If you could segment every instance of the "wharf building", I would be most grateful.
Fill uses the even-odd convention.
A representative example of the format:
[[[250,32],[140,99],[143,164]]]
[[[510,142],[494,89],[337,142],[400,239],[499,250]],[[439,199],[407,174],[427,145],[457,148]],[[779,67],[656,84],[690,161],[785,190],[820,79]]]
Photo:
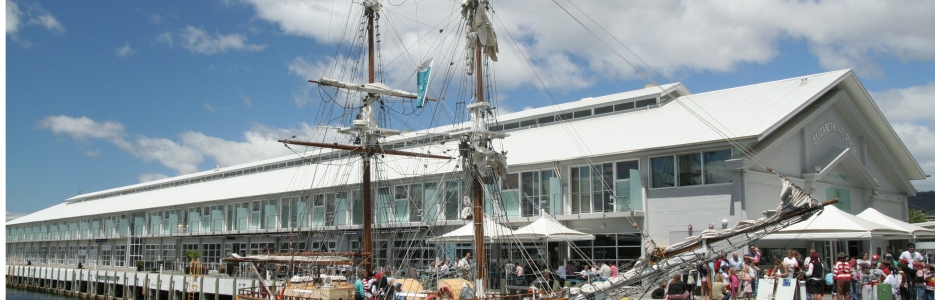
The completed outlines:
[[[821,200],[839,198],[838,207],[854,215],[870,207],[894,218],[908,220],[907,197],[917,193],[910,180],[923,180],[926,175],[891,127],[868,92],[850,69],[708,92],[694,95],[680,82],[501,115],[488,129],[510,134],[502,143],[507,152],[510,173],[498,182],[484,182],[500,188],[501,210],[514,228],[536,221],[541,210],[553,216],[567,227],[596,235],[595,241],[572,242],[582,251],[570,251],[560,243],[531,250],[539,255],[584,262],[584,258],[623,263],[640,256],[642,239],[631,223],[646,229],[655,242],[663,247],[712,227],[720,230],[776,207],[781,184],[776,175],[768,171],[764,162]],[[184,250],[200,251],[202,261],[214,269],[222,257],[263,252],[310,251],[359,251],[361,218],[360,185],[352,179],[341,185],[316,185],[325,175],[325,165],[356,164],[347,178],[359,178],[359,154],[322,151],[311,155],[296,155],[179,176],[75,196],[59,204],[6,223],[7,261],[18,263],[130,267],[143,260],[148,271],[157,262],[182,261]],[[414,177],[389,167],[374,189],[374,250],[377,266],[399,266],[403,259],[425,266],[440,257],[455,258],[472,249],[470,244],[435,245],[411,238],[427,231],[442,234],[468,221],[460,220],[462,184],[452,178],[455,162]],[[409,133],[387,139],[384,147],[403,149],[456,140],[445,133],[454,126],[434,128],[430,137]],[[771,255],[770,247],[825,248],[827,241],[764,241],[757,244]],[[860,251],[869,241],[836,241],[839,250]],[[502,250],[493,252],[492,262],[510,255]],[[756,153],[753,157],[737,144]]]

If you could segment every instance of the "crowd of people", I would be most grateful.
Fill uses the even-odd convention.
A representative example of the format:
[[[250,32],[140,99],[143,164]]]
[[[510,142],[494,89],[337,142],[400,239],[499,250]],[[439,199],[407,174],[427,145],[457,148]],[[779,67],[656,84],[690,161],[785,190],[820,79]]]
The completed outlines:
[[[763,255],[758,247],[750,246],[749,252],[741,257],[737,252],[700,265],[689,277],[690,282],[684,282],[681,275],[676,276],[670,281],[662,284],[650,294],[653,299],[684,300],[691,297],[691,291],[698,289],[701,300],[716,300],[747,299],[756,298],[758,278],[787,278],[805,282],[806,293],[809,300],[819,299],[826,294],[831,294],[838,300],[876,300],[878,284],[888,284],[892,289],[893,299],[908,300],[935,300],[935,265],[927,262],[924,256],[915,250],[914,244],[908,243],[908,250],[900,252],[897,256],[891,247],[886,247],[886,252],[880,255],[864,253],[859,257],[850,257],[843,252],[837,253],[835,262],[824,263],[815,249],[810,250],[808,255],[803,258],[799,252],[793,249],[786,250],[786,256],[781,259],[775,259],[771,268],[761,269],[761,262]]]

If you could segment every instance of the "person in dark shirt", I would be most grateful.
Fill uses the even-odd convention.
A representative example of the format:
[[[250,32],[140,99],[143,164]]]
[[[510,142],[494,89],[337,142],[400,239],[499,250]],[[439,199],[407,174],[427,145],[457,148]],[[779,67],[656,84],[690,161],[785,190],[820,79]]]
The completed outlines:
[[[679,274],[674,276],[673,280],[669,284],[667,292],[667,299],[672,300],[684,300],[688,299],[689,295],[689,288],[681,279],[681,274]]]
[[[652,291],[651,296],[652,299],[664,299],[665,297],[666,292],[665,290],[666,286],[665,282],[664,282],[660,284],[658,288]]]

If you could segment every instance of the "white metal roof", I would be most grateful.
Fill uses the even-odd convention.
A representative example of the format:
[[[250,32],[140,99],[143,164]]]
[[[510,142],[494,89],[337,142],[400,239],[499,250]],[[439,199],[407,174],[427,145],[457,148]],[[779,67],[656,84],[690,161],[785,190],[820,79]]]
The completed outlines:
[[[850,74],[849,69],[681,97],[661,107],[553,123],[535,128],[511,131],[511,136],[503,141],[503,149],[508,151],[509,165],[521,165],[621,153],[628,153],[660,148],[722,141],[722,137],[689,112],[679,101],[731,138],[763,137],[768,131],[789,118]],[[229,178],[69,204],[60,204],[12,221],[7,224],[19,224],[58,219],[65,219],[249,197],[357,183],[360,177],[359,158],[353,158],[256,173]],[[455,171],[455,162],[386,156],[385,177],[374,180],[389,180]],[[660,87],[649,87],[635,91],[588,99],[569,104],[562,104],[560,110],[597,105],[601,103],[634,98],[661,93]],[[501,116],[501,120],[512,120],[559,111],[554,107],[545,107]],[[225,168],[220,171],[263,165],[277,161],[295,160],[297,155],[279,158]],[[435,154],[457,147],[456,142],[444,145],[420,146],[424,151],[428,147]],[[193,178],[213,173],[207,171],[156,181],[170,182],[184,178]],[[443,132],[457,124],[424,130],[430,132]],[[683,94],[688,92],[680,84],[662,86],[661,89],[679,88]],[[137,186],[146,186],[152,182],[98,192],[102,193]]]
[[[759,137],[776,124],[798,111],[836,83],[849,71],[843,70],[681,97],[661,107],[619,114],[614,114],[571,122],[547,125],[513,133],[510,138],[504,140],[504,149],[509,150],[509,165],[519,165],[550,161],[557,161],[591,156],[633,152],[666,147],[704,143],[725,139],[703,122],[699,117],[731,138]],[[686,109],[680,103],[691,109]]]

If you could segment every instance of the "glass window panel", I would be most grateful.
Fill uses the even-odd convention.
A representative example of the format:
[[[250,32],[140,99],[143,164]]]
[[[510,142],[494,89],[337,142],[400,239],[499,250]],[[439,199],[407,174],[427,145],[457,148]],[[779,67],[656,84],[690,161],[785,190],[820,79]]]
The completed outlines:
[[[410,186],[410,198],[411,202],[410,209],[410,214],[409,214],[411,222],[417,222],[421,221],[421,218],[424,213],[423,208],[423,192],[421,184],[414,184]]]
[[[689,154],[684,154],[678,155],[678,167],[679,177],[678,186],[690,186],[702,184],[701,159],[701,155],[698,153],[693,153]]]
[[[573,113],[574,118],[578,118],[583,117],[590,116],[592,115],[592,111],[589,109],[587,110],[577,111]]]
[[[725,161],[731,158],[731,150],[727,149],[726,150],[703,152],[704,168],[704,180],[705,184],[727,183],[732,182],[732,173],[727,169]]]
[[[544,124],[554,122],[555,120],[555,116],[546,116],[548,117],[543,117],[538,119],[538,123],[540,124]]]
[[[556,120],[568,120],[573,118],[573,113],[563,113],[565,114],[560,114],[556,116]]]
[[[650,158],[650,162],[652,170],[651,187],[656,188],[674,187],[675,185],[674,175],[675,169],[673,156],[667,156],[663,157]]]
[[[450,220],[454,220],[458,219],[459,209],[459,182],[447,182],[444,197],[445,215],[445,219]]]
[[[644,107],[655,104],[656,103],[656,99],[648,99],[644,100],[636,101],[635,106],[637,108]]]
[[[520,122],[520,126],[523,127],[536,125],[537,124],[535,119],[531,119],[533,120],[524,120]]]
[[[552,213],[550,209],[550,201],[553,196],[552,193],[549,179],[554,177],[554,171],[550,170],[541,170],[540,191],[540,199],[541,207],[546,210],[547,213]],[[560,199],[560,195],[554,195],[556,199]]]
[[[633,109],[634,107],[634,103],[632,102],[628,102],[626,103],[618,104],[614,105],[614,109],[615,111],[619,111]]]
[[[503,178],[501,182],[502,184],[501,189],[503,190],[518,189],[519,187],[519,174],[517,173],[512,173],[514,174],[509,174]]]
[[[639,162],[636,160],[632,160],[630,161],[616,162],[616,180],[625,180],[630,178],[630,174],[629,170],[633,169],[635,170],[639,170]]]
[[[594,109],[594,113],[595,115],[600,114],[609,113],[614,111],[614,106],[606,106],[604,107],[599,107]]]
[[[531,172],[525,172],[521,173],[522,199],[522,216],[530,216],[538,214],[537,213],[536,209],[538,206],[539,185],[540,185],[538,170]]]
[[[512,123],[504,124],[503,127],[504,130],[514,129],[519,127],[519,123],[517,122]]]
[[[580,184],[580,172],[578,167],[572,167],[570,176],[571,184],[570,182],[571,190],[571,213],[580,213],[580,207],[581,207],[579,195],[581,191]]]

